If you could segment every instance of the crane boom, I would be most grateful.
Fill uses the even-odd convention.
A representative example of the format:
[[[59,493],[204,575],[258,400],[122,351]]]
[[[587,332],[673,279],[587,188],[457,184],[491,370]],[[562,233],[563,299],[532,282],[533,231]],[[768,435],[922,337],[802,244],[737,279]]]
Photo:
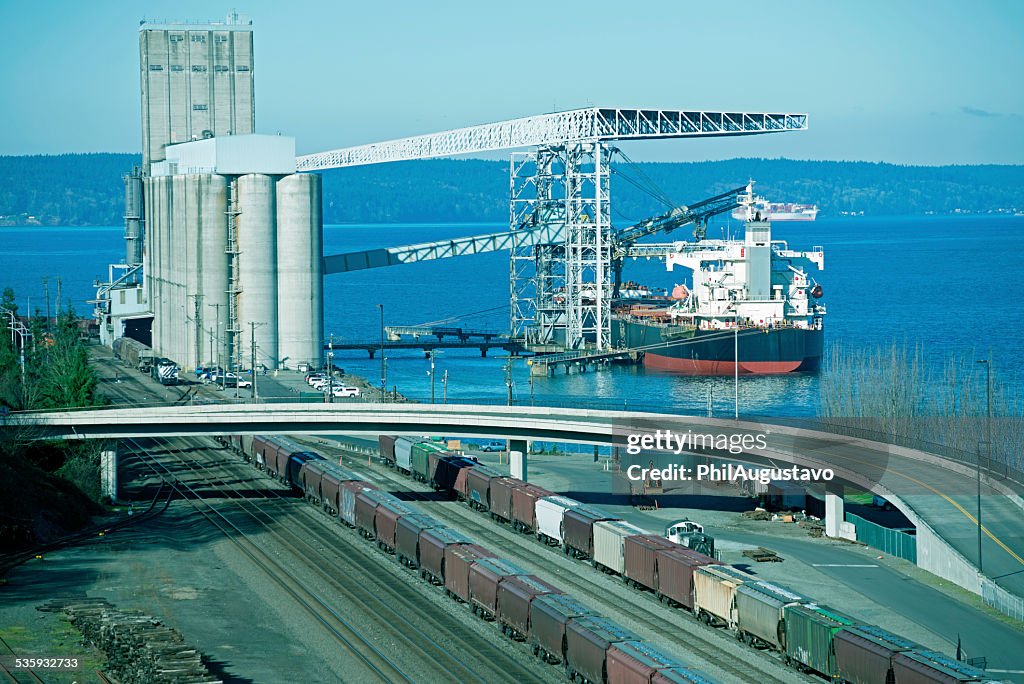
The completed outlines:
[[[659,233],[668,233],[691,222],[697,225],[697,239],[703,239],[702,229],[711,217],[737,207],[740,194],[748,190],[748,186],[742,186],[688,206],[677,207],[662,215],[650,218],[620,231],[613,236],[616,245],[614,257],[621,256],[626,249],[642,238]]]
[[[430,134],[321,152],[297,157],[297,171],[310,171],[397,161],[442,157],[514,148],[550,145],[562,145],[575,142],[746,135],[802,130],[807,130],[807,115],[789,113],[718,112],[648,109],[585,108],[497,122]]]

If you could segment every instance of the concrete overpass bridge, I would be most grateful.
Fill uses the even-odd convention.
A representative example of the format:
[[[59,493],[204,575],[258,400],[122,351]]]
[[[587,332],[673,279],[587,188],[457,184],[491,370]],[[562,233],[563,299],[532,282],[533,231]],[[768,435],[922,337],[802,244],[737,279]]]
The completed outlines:
[[[107,439],[235,434],[396,434],[516,439],[525,453],[525,440],[627,446],[627,434],[653,434],[655,430],[731,436],[751,436],[739,453],[703,448],[695,452],[757,465],[834,469],[836,481],[826,484],[826,530],[832,536],[843,536],[842,481],[883,497],[907,516],[916,527],[917,565],[993,601],[1012,602],[1024,594],[1024,488],[1019,483],[978,472],[977,467],[927,452],[823,431],[756,422],[689,417],[645,412],[521,406],[337,403],[276,403],[238,405],[166,406],[13,413],[2,420],[4,429],[26,429],[37,439]],[[982,552],[985,573],[978,572],[978,511],[982,513]]]

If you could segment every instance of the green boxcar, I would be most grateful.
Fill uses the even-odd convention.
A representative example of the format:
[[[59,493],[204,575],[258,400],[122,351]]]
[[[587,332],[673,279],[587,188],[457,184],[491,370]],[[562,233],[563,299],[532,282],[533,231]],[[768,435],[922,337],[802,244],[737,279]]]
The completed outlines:
[[[833,678],[838,674],[836,664],[833,640],[836,633],[843,628],[857,624],[854,619],[826,606],[809,604],[807,605],[789,605],[784,607],[787,662],[794,662],[829,678]]]
[[[429,463],[429,453],[444,454],[448,451],[441,445],[430,442],[419,442],[411,446],[411,470],[413,477],[425,482],[430,482]]]

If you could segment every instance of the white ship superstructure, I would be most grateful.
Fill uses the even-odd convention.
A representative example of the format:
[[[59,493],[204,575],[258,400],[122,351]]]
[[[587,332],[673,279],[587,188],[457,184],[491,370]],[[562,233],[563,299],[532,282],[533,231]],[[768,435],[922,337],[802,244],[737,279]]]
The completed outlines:
[[[820,328],[825,306],[814,301],[822,295],[822,289],[807,272],[808,267],[824,270],[824,250],[818,245],[808,251],[790,250],[786,241],[771,240],[771,222],[758,218],[757,201],[748,185],[748,192],[740,201],[739,211],[746,221],[744,240],[707,240],[675,243],[676,251],[666,256],[666,269],[671,270],[678,265],[690,270],[693,275],[688,295],[666,311],[671,317],[680,321],[689,320],[699,329],[725,329],[736,325],[772,327],[788,326],[807,329]]]

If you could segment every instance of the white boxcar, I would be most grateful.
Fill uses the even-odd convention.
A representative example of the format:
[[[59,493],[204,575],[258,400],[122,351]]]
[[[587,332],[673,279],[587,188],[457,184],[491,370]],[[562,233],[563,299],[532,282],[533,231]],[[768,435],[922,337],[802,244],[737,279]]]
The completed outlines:
[[[736,621],[735,592],[737,588],[746,582],[756,580],[754,576],[729,565],[708,565],[698,567],[694,573],[694,612],[697,617],[710,624],[720,624],[735,630]]]
[[[596,567],[605,568],[621,575],[624,571],[624,538],[631,536],[648,534],[648,532],[622,520],[599,521],[593,524],[593,542],[594,548],[593,559]]]
[[[395,442],[395,464],[397,469],[407,474],[411,474],[411,448],[415,441],[409,438],[403,437],[398,437]]]
[[[551,496],[538,499],[535,505],[536,527],[538,538],[549,543],[561,545],[563,541],[563,519],[565,511],[580,505],[580,502],[561,496]]]

